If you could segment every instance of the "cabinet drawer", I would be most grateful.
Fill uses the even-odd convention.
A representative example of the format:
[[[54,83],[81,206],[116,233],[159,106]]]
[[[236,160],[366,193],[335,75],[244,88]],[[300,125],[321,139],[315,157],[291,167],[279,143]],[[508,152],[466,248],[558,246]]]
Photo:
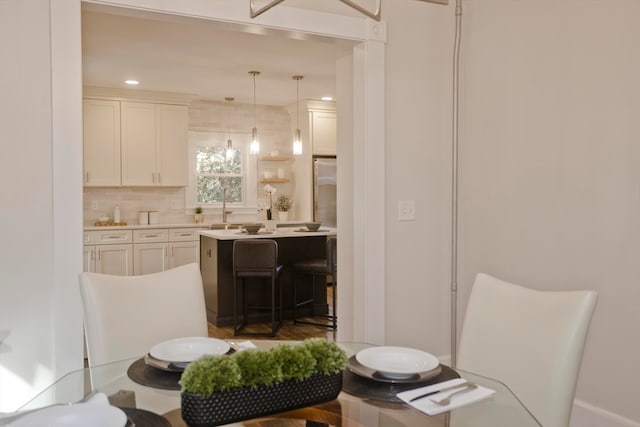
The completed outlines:
[[[173,229],[169,229],[169,241],[199,241],[199,236],[198,231],[201,229],[193,228],[177,228]]]
[[[143,243],[168,242],[168,229],[152,229],[148,230],[134,230],[133,239],[134,243]]]
[[[132,243],[132,235],[131,230],[101,230],[99,231],[92,231],[85,234],[85,244],[113,244]]]

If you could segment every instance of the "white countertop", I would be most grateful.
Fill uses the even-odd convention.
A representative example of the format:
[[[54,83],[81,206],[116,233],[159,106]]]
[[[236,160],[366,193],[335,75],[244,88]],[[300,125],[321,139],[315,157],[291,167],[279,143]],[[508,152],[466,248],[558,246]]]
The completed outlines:
[[[129,225],[107,226],[85,226],[83,231],[106,230],[133,229],[152,229],[175,228],[192,228],[207,229],[209,226],[209,224],[203,223],[199,224],[191,223],[168,223],[164,224],[163,223],[159,224],[147,225],[133,224]]]
[[[257,234],[249,234],[239,229],[217,230],[200,230],[198,234],[220,240],[232,240],[243,239],[266,238],[301,237],[328,236],[337,235],[337,229],[329,227],[322,227],[317,231],[313,232],[300,227],[281,227],[272,232],[267,232],[263,229]]]

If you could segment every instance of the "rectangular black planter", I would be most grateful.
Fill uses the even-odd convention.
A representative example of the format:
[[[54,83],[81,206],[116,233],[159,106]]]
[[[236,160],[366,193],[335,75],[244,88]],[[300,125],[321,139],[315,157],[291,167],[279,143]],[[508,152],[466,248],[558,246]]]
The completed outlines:
[[[342,372],[336,374],[328,375],[316,374],[302,381],[289,380],[275,385],[253,388],[241,388],[213,394],[209,396],[185,392],[181,394],[181,408],[183,420],[191,427],[210,427],[263,416],[321,403],[335,399],[341,391],[342,385]]]

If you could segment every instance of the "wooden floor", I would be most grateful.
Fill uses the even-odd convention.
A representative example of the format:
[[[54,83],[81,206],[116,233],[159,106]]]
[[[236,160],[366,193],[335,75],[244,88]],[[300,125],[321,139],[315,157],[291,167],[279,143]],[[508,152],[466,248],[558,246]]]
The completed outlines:
[[[292,320],[286,320],[275,338],[267,337],[259,337],[258,339],[289,340],[302,340],[308,338],[317,337],[324,338],[335,341],[336,333],[332,328],[328,328],[309,325],[298,324],[294,325]],[[225,339],[257,339],[255,336],[245,335],[234,336],[233,331],[233,326],[217,327],[210,323],[208,325],[209,336],[214,338]],[[244,330],[248,332],[263,332],[269,330],[270,324],[248,324]],[[331,309],[332,287],[328,286],[327,290],[329,305]],[[330,308],[330,315],[332,311]],[[319,320],[324,321],[324,319]]]

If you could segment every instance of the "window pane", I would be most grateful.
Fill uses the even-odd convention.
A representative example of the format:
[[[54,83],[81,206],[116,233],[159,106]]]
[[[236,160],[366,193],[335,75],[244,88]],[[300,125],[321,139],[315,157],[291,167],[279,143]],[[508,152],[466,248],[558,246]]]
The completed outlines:
[[[242,174],[240,150],[235,148],[228,150],[224,147],[216,146],[198,147],[196,153],[196,173],[201,174]]]
[[[243,177],[205,176],[198,176],[197,181],[197,203],[222,203],[223,193],[224,187],[227,187],[227,203],[238,203],[242,202],[242,189]]]

